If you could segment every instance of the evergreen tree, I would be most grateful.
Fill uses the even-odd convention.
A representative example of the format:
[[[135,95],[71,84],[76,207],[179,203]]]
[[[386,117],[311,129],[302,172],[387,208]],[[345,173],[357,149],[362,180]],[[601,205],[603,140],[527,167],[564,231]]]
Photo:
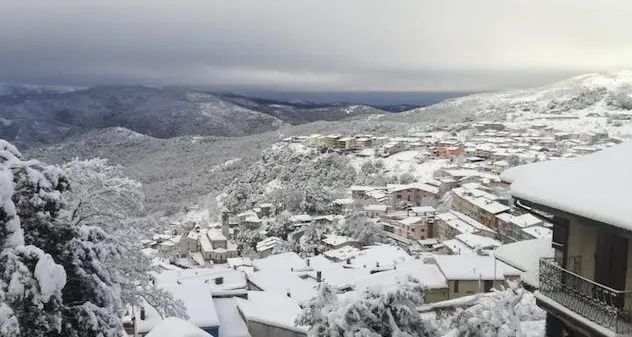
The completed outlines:
[[[60,215],[64,210],[65,205],[62,193],[69,189],[68,179],[60,169],[42,164],[36,161],[24,161],[15,147],[5,141],[0,141],[0,256],[0,331],[3,336],[21,336],[36,337],[43,336],[62,337],[120,336],[122,329],[120,314],[122,306],[119,283],[121,275],[107,267],[105,262],[109,257],[119,253],[115,244],[105,232],[89,223],[76,226]]]

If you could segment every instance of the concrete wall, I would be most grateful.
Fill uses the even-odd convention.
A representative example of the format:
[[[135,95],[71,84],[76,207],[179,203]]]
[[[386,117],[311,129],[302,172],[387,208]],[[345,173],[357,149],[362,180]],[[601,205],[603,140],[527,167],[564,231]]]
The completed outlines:
[[[252,337],[306,337],[306,334],[300,332],[287,329],[253,321],[248,321],[247,325],[250,333]]]
[[[459,280],[458,292],[455,292],[455,280],[448,281],[449,291],[448,299],[453,299],[465,296],[472,295],[484,291],[485,280],[481,280],[479,287],[479,280]],[[498,280],[493,282],[493,287],[498,289],[502,285],[504,284],[504,281]]]
[[[428,291],[425,295],[425,303],[434,303],[444,301],[449,299],[449,290],[446,288],[442,289],[435,289]]]

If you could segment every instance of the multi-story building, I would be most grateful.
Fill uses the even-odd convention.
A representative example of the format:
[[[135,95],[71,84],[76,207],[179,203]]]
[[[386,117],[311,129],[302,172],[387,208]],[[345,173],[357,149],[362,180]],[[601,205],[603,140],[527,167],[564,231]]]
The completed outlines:
[[[628,193],[632,187],[632,161],[628,160],[632,149],[632,142],[623,144],[591,154],[574,158],[531,164],[510,169],[503,174],[502,179],[511,183],[511,192],[517,206],[553,224],[552,244],[555,252],[554,258],[540,260],[539,277],[539,289],[535,294],[538,305],[547,311],[546,335],[550,337],[557,336],[622,336],[632,334],[632,250],[629,245],[632,238],[632,210]]]
[[[454,195],[453,204],[453,209],[459,212],[467,215],[482,223],[492,229],[497,231],[498,223],[497,215],[509,211],[511,208],[497,201],[501,199],[501,198],[490,193],[476,189],[471,189],[463,187],[452,189]]]

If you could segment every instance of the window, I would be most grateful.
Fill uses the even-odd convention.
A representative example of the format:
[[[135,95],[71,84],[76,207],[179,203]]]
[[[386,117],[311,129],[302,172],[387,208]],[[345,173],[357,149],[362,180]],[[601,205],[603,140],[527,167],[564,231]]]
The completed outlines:
[[[397,199],[401,199],[402,197],[402,195],[401,194],[397,194],[396,197]]]
[[[407,201],[410,201],[411,199],[410,195],[407,196]]]
[[[457,280],[455,280],[453,286],[453,291],[454,293],[458,293],[459,291],[459,281]]]

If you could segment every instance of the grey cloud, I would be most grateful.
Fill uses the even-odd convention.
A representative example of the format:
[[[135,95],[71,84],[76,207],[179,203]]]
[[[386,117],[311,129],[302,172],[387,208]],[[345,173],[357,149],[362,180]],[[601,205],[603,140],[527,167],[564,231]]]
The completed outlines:
[[[475,0],[343,0],[182,0],[106,0],[21,0],[0,2],[0,81],[73,84],[130,83],[213,85],[240,85],[288,89],[341,90],[486,90],[510,86],[538,84],[585,72],[622,69],[632,66],[631,25],[626,16],[632,8],[632,3],[618,0]]]

